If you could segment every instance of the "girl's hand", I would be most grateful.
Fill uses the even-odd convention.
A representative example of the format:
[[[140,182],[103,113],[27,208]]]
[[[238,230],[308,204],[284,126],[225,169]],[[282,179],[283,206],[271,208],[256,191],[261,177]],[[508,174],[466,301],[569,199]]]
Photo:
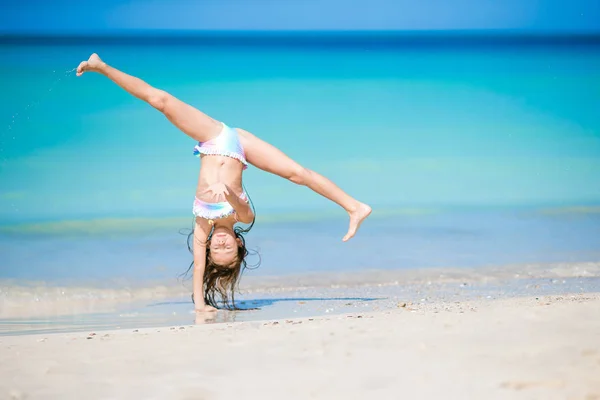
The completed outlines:
[[[225,197],[229,195],[229,190],[225,184],[221,183],[215,183],[217,184],[210,185],[204,192],[204,193],[208,193],[211,195],[213,199],[215,199],[219,201],[227,201]]]
[[[212,312],[216,312],[218,310],[214,307],[209,305],[204,305],[202,306],[197,306],[195,309],[196,313]]]
[[[210,323],[215,322],[216,316],[217,314],[213,312],[209,313],[203,313],[197,312],[195,315],[195,324],[198,325]]]

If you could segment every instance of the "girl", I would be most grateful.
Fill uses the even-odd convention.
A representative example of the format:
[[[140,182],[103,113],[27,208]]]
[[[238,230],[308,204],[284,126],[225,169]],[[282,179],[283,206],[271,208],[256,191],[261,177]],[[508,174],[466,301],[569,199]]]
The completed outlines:
[[[242,173],[247,167],[248,163],[262,170],[272,173],[309,188],[344,208],[349,213],[349,228],[342,241],[346,241],[354,236],[361,223],[372,212],[369,206],[354,199],[344,192],[331,181],[315,172],[301,166],[276,148],[243,129],[232,128],[210,117],[166,92],[151,86],[138,78],[131,76],[108,65],[93,53],[87,61],[81,62],[77,69],[77,77],[86,72],[96,72],[105,76],[132,95],[146,102],[162,113],[180,130],[198,142],[193,153],[202,159],[193,208],[195,219],[193,250],[193,295],[196,312],[215,311],[218,303],[214,296],[219,295],[225,306],[229,307],[231,293],[231,306],[235,308],[233,293],[247,254],[243,233],[248,232],[233,226],[237,223],[254,223],[254,213],[249,204],[249,199],[242,186]]]

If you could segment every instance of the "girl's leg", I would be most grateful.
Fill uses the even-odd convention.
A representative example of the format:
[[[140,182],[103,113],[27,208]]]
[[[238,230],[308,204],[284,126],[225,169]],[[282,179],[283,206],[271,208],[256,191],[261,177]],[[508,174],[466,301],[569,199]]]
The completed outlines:
[[[127,74],[112,67],[103,62],[96,54],[92,54],[88,60],[81,62],[77,69],[77,76],[81,76],[84,72],[91,71],[101,73],[132,95],[146,102],[164,114],[176,127],[189,136],[198,141],[205,141],[209,140],[218,134],[221,128],[221,124],[195,108],[181,101],[168,93],[164,91],[153,87],[140,79]]]
[[[343,207],[348,213],[350,217],[349,230],[342,240],[346,241],[354,236],[362,221],[368,217],[372,209],[367,205],[351,197],[327,178],[298,164],[277,148],[242,129],[238,129],[248,162],[258,168],[285,178],[297,184],[306,186],[321,195]]]

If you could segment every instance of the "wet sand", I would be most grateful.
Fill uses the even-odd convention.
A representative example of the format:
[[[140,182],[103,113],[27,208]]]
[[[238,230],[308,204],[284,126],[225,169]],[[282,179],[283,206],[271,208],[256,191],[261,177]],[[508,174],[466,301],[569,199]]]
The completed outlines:
[[[366,300],[385,299],[387,303],[398,301],[444,301],[491,297],[495,298],[600,291],[600,262],[580,263],[526,264],[470,268],[460,267],[352,271],[339,273],[306,273],[299,275],[269,276],[244,276],[241,282],[239,299],[243,308],[260,307],[262,312],[228,317],[230,321],[266,319],[292,316],[296,313],[307,315],[321,314],[328,309],[335,312],[351,311],[339,306],[351,302],[368,308]],[[78,320],[100,321],[113,319],[119,326],[119,321],[134,316],[139,324],[145,316],[152,319],[160,315],[178,315],[188,319],[191,308],[191,281],[182,282],[176,279],[155,282],[138,280],[130,282],[124,280],[68,283],[29,282],[0,279],[0,335],[10,330],[10,321],[17,324],[31,321],[72,322]],[[306,306],[293,308],[298,301],[305,301]],[[288,303],[287,307],[271,307]],[[183,319],[173,323],[188,323]]]
[[[0,397],[19,399],[113,399],[117,398],[172,399],[329,399],[402,398],[435,399],[600,399],[600,293],[558,296],[527,297],[418,304],[401,303],[387,310],[318,317],[218,324],[203,324],[146,329],[1,337]]]

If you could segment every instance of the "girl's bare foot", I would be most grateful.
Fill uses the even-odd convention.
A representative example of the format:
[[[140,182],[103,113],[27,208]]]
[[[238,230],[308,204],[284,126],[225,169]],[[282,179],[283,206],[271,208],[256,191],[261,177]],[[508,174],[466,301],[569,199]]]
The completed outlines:
[[[81,62],[77,68],[76,76],[81,76],[84,72],[91,71],[96,72],[100,71],[105,64],[96,53],[95,53],[90,56],[88,60]]]
[[[359,206],[353,211],[349,213],[350,219],[349,228],[347,234],[344,236],[343,241],[346,242],[355,235],[362,222],[369,216],[372,210],[369,206],[363,203],[359,203]]]

